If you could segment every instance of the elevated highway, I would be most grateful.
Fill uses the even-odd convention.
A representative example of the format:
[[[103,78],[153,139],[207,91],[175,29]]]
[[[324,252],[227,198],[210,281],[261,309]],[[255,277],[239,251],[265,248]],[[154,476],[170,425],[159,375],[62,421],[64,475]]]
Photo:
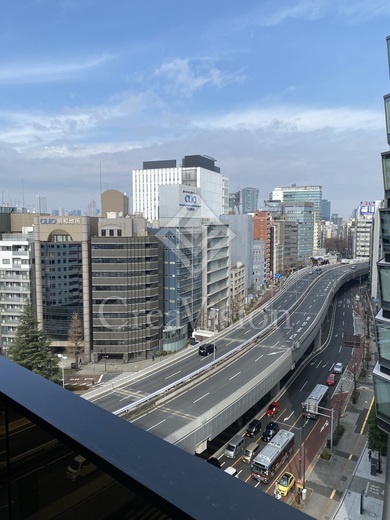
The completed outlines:
[[[264,397],[274,398],[281,386],[298,368],[311,352],[321,347],[321,330],[325,320],[329,319],[329,309],[339,288],[350,280],[366,275],[368,271],[368,264],[359,264],[355,270],[346,265],[330,266],[322,269],[322,274],[310,273],[309,268],[298,272],[264,307],[252,313],[245,319],[214,338],[217,345],[216,358],[199,356],[197,345],[179,354],[173,362],[157,364],[147,373],[112,382],[109,388],[90,392],[84,397],[191,453],[204,451],[208,443]]]

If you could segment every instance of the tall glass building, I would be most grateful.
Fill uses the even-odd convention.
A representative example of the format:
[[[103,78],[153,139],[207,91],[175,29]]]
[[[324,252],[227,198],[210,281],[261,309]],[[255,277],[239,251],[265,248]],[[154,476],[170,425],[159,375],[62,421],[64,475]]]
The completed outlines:
[[[314,248],[321,248],[321,241],[320,224],[322,212],[322,186],[298,186],[294,183],[292,186],[275,188],[270,195],[271,200],[279,200],[282,202],[314,202],[314,220],[315,224],[314,229]]]
[[[378,351],[379,356],[373,372],[376,412],[379,427],[390,434],[390,151],[387,151],[382,154],[382,162],[384,189],[384,207],[379,209],[380,215],[380,233],[382,237],[382,244],[384,256],[377,263],[379,284],[380,288],[380,308],[375,318],[376,332]],[[390,145],[390,94],[384,95],[387,137],[388,144]],[[387,46],[389,61],[390,59],[390,37],[387,37]]]

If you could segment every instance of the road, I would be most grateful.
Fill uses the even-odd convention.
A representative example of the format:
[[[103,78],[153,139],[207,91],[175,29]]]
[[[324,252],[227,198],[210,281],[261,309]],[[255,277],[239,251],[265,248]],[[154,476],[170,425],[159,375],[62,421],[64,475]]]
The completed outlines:
[[[330,410],[334,410],[334,425],[339,414],[343,409],[347,396],[343,390],[343,379],[351,377],[353,366],[350,365],[357,360],[351,348],[344,345],[344,338],[346,333],[353,333],[354,294],[357,290],[348,286],[341,290],[337,296],[335,319],[330,340],[326,348],[314,357],[278,398],[281,405],[281,411],[275,419],[281,428],[293,431],[295,435],[295,449],[294,454],[283,468],[279,468],[273,479],[265,485],[251,478],[249,465],[243,462],[240,457],[233,461],[227,458],[223,454],[218,457],[223,468],[233,465],[238,470],[239,478],[249,484],[270,494],[274,494],[274,484],[284,471],[289,471],[302,480],[305,473],[322,447],[325,446],[331,430],[332,414]],[[323,413],[317,420],[308,420],[302,416],[301,404],[307,397],[317,383],[325,384],[327,377],[333,370],[334,365],[339,361],[343,362],[345,369],[343,375],[337,377],[337,385],[330,387],[329,398]],[[260,450],[267,444],[261,440],[261,433],[254,439],[247,438],[246,445],[251,442],[256,442],[260,444]],[[264,429],[271,419],[261,413],[255,417],[261,419]],[[291,495],[281,499],[287,501],[291,500]],[[245,432],[245,426],[240,432]]]

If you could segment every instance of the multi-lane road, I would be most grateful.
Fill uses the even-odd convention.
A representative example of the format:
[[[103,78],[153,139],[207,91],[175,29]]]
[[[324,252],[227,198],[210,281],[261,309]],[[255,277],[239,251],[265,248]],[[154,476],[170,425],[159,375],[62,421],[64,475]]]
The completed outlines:
[[[265,485],[251,478],[250,465],[242,462],[241,455],[233,461],[223,455],[223,450],[216,454],[223,468],[234,466],[238,471],[239,478],[251,485],[259,488],[272,494],[274,490],[274,483],[284,471],[290,471],[299,479],[303,479],[305,472],[309,467],[317,453],[325,444],[330,435],[332,423],[332,408],[333,412],[334,425],[337,420],[337,415],[344,406],[347,396],[345,392],[345,381],[353,379],[354,368],[353,363],[357,360],[351,347],[345,345],[344,341],[347,333],[354,333],[354,313],[357,309],[353,299],[357,288],[349,285],[339,291],[335,303],[335,314],[329,340],[324,348],[311,358],[306,366],[279,395],[278,399],[281,406],[279,414],[272,420],[278,423],[281,429],[286,429],[295,432],[295,450],[288,463],[277,471],[273,479]],[[305,419],[302,415],[301,403],[306,399],[309,393],[317,383],[325,384],[328,374],[333,372],[334,365],[338,362],[342,362],[344,366],[344,373],[337,376],[336,385],[329,388],[329,397],[325,408],[321,410],[322,415],[316,420]],[[257,414],[256,418],[261,419],[263,430],[271,419],[265,416],[264,409]],[[246,445],[252,442],[259,443],[261,449],[267,444],[261,441],[261,432],[253,439],[247,438]],[[245,425],[240,432],[244,435]]]
[[[212,355],[207,357],[199,356],[197,346],[191,347],[168,364],[161,364],[157,369],[133,378],[117,387],[109,387],[85,394],[88,399],[112,412],[128,407],[134,406],[135,402],[148,397],[180,380],[184,380],[204,367],[203,375],[198,376],[191,384],[179,387],[179,391],[168,393],[169,398],[157,406],[147,407],[144,413],[139,413],[130,420],[142,428],[174,443],[176,439],[190,434],[192,428],[203,428],[208,416],[212,414],[213,419],[219,413],[229,414],[228,402],[232,402],[239,393],[249,384],[259,378],[261,374],[275,374],[274,388],[278,387],[278,374],[276,368],[283,359],[290,363],[292,370],[303,351],[303,341],[324,307],[324,300],[335,293],[335,286],[340,277],[351,273],[350,266],[340,266],[336,268],[323,268],[321,274],[309,274],[309,270],[304,271],[284,290],[274,296],[265,309],[256,311],[238,326],[233,327],[217,338],[217,347],[215,367]],[[284,321],[277,327],[270,326],[274,320],[284,316]],[[270,331],[260,340],[255,339],[266,330]],[[308,381],[304,388],[310,391],[312,380]],[[204,437],[210,439],[210,432],[205,432]],[[240,356],[231,354],[240,349]],[[224,429],[226,423],[225,418],[223,423],[220,432]],[[230,423],[237,418],[232,416]],[[339,331],[346,330],[344,325]]]

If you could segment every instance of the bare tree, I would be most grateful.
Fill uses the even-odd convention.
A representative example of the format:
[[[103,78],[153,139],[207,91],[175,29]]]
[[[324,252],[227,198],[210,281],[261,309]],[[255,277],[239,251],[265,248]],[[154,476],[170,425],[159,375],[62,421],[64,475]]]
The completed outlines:
[[[66,353],[70,356],[74,357],[77,368],[79,364],[79,360],[81,356],[84,352],[84,344],[83,327],[77,312],[76,312],[71,316],[71,320],[68,332],[68,344],[65,349]]]

